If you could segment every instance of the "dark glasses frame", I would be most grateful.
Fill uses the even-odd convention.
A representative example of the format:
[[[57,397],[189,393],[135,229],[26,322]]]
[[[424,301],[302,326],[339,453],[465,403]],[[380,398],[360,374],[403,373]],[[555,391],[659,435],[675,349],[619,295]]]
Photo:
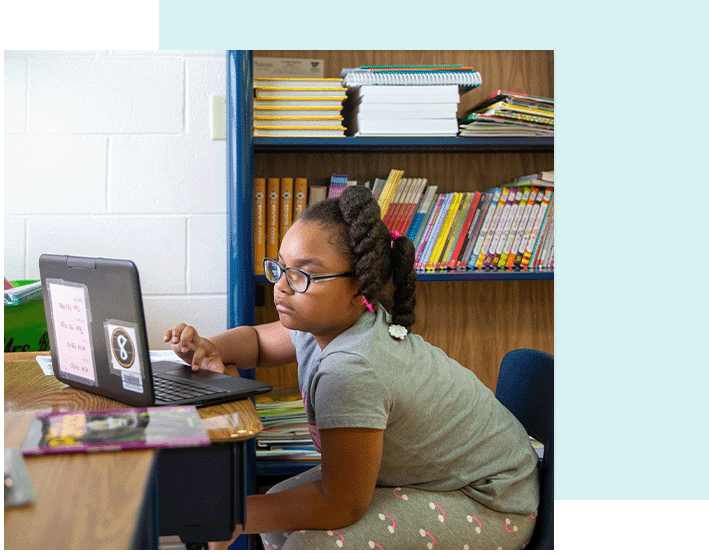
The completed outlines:
[[[303,293],[307,291],[311,283],[319,281],[325,281],[340,277],[345,277],[354,276],[353,272],[334,274],[323,274],[317,275],[311,274],[299,268],[291,267],[285,267],[276,260],[271,258],[264,258],[263,261],[264,270],[266,270],[268,264],[274,264],[279,270],[278,276],[273,279],[269,278],[269,272],[265,273],[268,281],[275,284],[284,274],[288,283],[288,284],[292,290],[298,293]],[[296,289],[291,283],[288,273],[290,270],[298,272],[306,278],[306,285],[302,290]]]

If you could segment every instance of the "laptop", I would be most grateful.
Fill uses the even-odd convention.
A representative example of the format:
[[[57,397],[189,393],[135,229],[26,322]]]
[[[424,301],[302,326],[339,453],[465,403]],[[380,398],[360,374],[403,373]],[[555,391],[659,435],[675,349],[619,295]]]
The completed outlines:
[[[138,270],[133,261],[127,260],[43,254],[39,260],[44,306],[54,374],[57,379],[73,387],[110,398],[134,407],[187,405],[204,406],[248,397],[269,392],[273,386],[262,382],[204,370],[194,371],[187,364],[165,361],[151,363],[148,345]]]

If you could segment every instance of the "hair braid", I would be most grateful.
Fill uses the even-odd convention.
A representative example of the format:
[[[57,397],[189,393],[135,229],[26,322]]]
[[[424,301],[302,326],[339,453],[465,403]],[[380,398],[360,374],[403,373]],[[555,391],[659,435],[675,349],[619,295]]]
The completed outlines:
[[[348,186],[339,198],[330,198],[309,207],[300,215],[299,219],[318,222],[326,226],[337,227],[336,231],[340,239],[339,251],[348,254],[353,263],[353,270],[362,293],[370,303],[377,301],[390,306],[393,323],[409,328],[414,322],[416,275],[414,268],[415,251],[412,241],[403,235],[392,242],[390,233],[382,220],[380,207],[368,188],[361,186]],[[390,301],[385,293],[390,278],[393,279],[394,291]]]

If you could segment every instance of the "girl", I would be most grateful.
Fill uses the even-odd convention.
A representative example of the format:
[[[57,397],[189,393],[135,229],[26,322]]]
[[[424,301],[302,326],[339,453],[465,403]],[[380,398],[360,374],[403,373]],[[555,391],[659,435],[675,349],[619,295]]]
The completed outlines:
[[[403,549],[522,548],[532,535],[539,496],[537,457],[522,426],[472,373],[409,330],[414,322],[415,289],[414,250],[411,240],[395,233],[391,235],[380,218],[380,209],[367,187],[348,187],[340,197],[326,200],[305,210],[286,233],[277,260],[265,260],[266,275],[274,284],[274,301],[280,320],[270,324],[238,327],[208,339],[200,337],[194,328],[181,324],[164,334],[177,354],[194,367],[223,371],[225,362],[235,363],[239,368],[270,367],[297,361],[299,382],[314,443],[321,453],[321,466],[274,486],[267,494],[247,496],[247,524],[233,533],[261,533],[266,549]],[[231,541],[210,544],[210,548],[226,548]]]

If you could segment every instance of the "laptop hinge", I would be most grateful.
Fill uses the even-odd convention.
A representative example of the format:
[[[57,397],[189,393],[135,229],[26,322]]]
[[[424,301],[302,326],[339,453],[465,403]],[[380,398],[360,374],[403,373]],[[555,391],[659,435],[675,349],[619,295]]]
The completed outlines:
[[[73,268],[96,269],[96,263],[95,259],[91,258],[76,257],[70,256],[67,259],[67,267]]]

